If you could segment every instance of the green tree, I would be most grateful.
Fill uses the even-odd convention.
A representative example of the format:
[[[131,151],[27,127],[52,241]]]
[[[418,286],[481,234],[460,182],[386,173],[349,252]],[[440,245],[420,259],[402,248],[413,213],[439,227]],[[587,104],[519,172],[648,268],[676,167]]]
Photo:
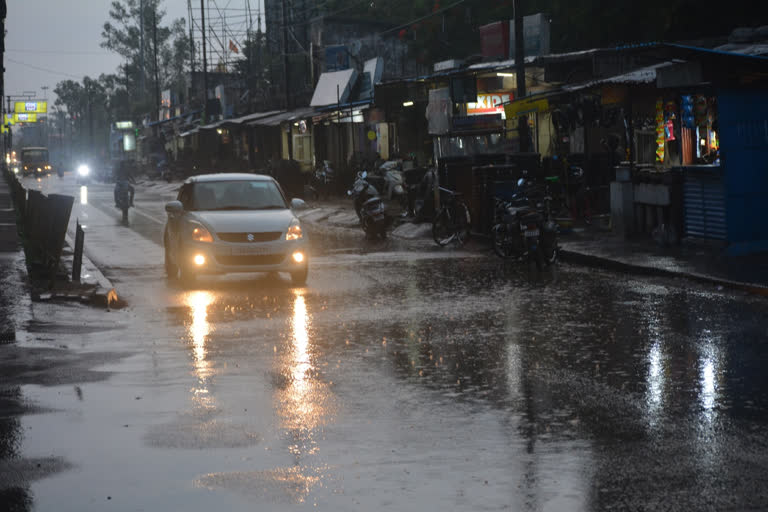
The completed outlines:
[[[120,110],[127,108],[135,116],[154,111],[160,106],[156,104],[156,92],[170,88],[183,95],[186,91],[191,45],[185,29],[185,19],[177,19],[167,26],[162,25],[166,12],[162,8],[162,0],[116,0],[111,3],[110,18],[103,26],[101,46],[120,55],[123,59],[116,79],[113,97],[115,101],[127,101],[129,105],[119,105]],[[118,87],[125,88],[124,92],[117,92]],[[142,26],[143,28],[143,53],[142,50]]]

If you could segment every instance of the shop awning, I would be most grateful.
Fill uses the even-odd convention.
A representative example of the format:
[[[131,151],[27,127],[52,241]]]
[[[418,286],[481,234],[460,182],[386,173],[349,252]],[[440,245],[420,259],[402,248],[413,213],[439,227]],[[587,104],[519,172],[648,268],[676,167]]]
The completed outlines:
[[[309,106],[315,107],[319,107],[336,105],[340,103],[346,103],[349,99],[353,87],[357,78],[357,72],[353,68],[339,71],[322,73],[321,74]]]
[[[251,121],[246,124],[249,126],[277,126],[284,122],[293,121],[293,120],[312,117],[317,111],[311,107],[303,107],[287,112],[280,112],[276,114]]]

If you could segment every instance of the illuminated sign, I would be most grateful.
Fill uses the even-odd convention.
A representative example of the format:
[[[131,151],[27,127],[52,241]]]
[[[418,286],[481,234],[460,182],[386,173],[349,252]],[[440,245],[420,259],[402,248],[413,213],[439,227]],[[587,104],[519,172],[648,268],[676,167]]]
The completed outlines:
[[[47,101],[34,101],[28,102],[22,101],[18,101],[14,103],[14,112],[18,114],[28,113],[29,114],[42,114],[47,113]]]
[[[539,99],[523,98],[506,105],[505,108],[506,117],[509,119],[522,115],[532,113],[543,112],[549,110],[549,104],[546,98]]]
[[[478,94],[476,102],[467,103],[467,115],[474,115],[504,113],[504,108],[503,104],[508,103],[514,98],[512,92],[498,92],[500,93]]]
[[[13,114],[5,114],[5,123],[13,125],[21,123],[35,123],[38,121],[36,113],[17,113]]]
[[[18,123],[33,123],[37,122],[37,113],[15,113],[14,116],[14,120]]]
[[[120,121],[115,123],[115,128],[121,130],[129,130],[134,128],[134,125],[132,121]]]

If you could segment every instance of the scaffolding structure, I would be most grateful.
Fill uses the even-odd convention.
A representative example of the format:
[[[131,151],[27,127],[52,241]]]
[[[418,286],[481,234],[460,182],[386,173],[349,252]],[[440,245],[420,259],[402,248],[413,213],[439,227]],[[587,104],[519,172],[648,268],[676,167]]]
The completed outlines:
[[[205,41],[207,71],[225,73],[232,71],[232,64],[236,61],[242,59],[243,49],[256,34],[264,31],[264,22],[262,14],[262,0],[187,0],[190,37],[193,43],[192,62],[192,70],[203,71],[203,45]]]

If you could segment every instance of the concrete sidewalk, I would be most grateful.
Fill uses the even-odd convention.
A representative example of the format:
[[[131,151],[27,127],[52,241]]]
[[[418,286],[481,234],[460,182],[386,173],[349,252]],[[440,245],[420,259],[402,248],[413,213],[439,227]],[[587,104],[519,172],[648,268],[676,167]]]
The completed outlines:
[[[576,230],[560,236],[561,258],[564,261],[637,274],[684,278],[707,284],[743,290],[762,295],[768,295],[768,255],[763,254],[741,257],[728,257],[718,245],[687,241],[672,247],[660,247],[649,236],[625,241],[609,232],[593,228]],[[351,229],[361,229],[350,199],[343,198],[323,201],[307,200],[309,208],[298,215],[306,222],[331,225]],[[391,236],[404,239],[431,239],[431,223],[405,223],[398,226],[392,231]]]

